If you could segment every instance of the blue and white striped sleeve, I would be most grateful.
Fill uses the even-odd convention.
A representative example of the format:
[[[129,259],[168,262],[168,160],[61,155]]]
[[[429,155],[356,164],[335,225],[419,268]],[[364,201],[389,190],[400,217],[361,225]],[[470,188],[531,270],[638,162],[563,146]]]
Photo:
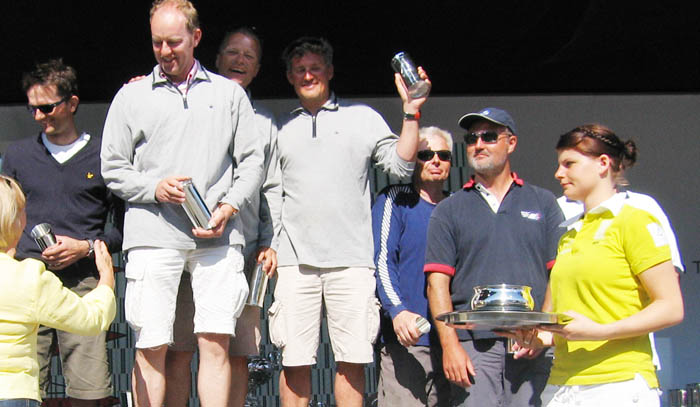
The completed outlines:
[[[400,288],[399,263],[399,246],[402,227],[399,209],[395,204],[395,198],[401,191],[401,187],[390,187],[378,196],[377,200],[373,207],[372,211],[374,246],[374,259],[376,267],[377,293],[383,309],[389,313],[392,319],[406,308],[403,304]]]

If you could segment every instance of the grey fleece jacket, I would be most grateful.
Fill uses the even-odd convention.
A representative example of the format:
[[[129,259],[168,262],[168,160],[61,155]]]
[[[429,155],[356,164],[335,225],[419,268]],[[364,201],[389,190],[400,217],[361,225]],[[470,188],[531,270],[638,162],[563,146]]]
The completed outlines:
[[[180,204],[158,203],[155,197],[156,186],[163,179],[170,176],[189,176],[212,211],[219,203],[228,203],[240,211],[245,211],[252,195],[257,194],[262,181],[263,165],[263,150],[254,122],[254,113],[244,90],[234,82],[206,70],[199,65],[184,94],[162,75],[158,66],[144,79],[123,86],[116,95],[109,109],[104,129],[101,153],[102,174],[108,187],[128,204],[125,217],[123,250],[141,246],[186,249],[244,244],[240,220],[237,216],[230,218],[222,237],[211,239],[195,238],[191,232],[192,226]]]
[[[365,105],[347,102],[332,96],[315,116],[300,107],[281,120],[278,141],[283,190],[282,221],[278,257],[279,266],[300,264],[323,268],[340,267],[363,267],[374,268],[371,222],[371,194],[369,186],[369,170],[374,160],[387,172],[402,178],[410,177],[415,165],[400,158],[396,149],[398,137],[392,133],[385,121],[376,111]]]

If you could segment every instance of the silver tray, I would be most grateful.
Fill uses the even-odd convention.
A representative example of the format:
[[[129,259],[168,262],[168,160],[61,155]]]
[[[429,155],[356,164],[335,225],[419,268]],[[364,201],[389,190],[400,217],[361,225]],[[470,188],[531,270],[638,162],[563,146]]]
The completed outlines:
[[[550,313],[530,311],[510,311],[506,310],[498,311],[456,311],[439,315],[436,319],[446,323],[456,325],[462,325],[469,324],[474,326],[469,329],[478,330],[508,329],[532,327],[539,325],[549,325],[566,323],[569,317],[562,315]]]

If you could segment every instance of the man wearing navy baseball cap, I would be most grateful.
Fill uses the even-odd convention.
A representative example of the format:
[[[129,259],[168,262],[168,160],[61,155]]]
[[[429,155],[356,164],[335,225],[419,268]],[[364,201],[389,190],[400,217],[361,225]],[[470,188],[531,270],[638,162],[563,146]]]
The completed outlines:
[[[492,284],[510,284],[531,286],[536,312],[542,309],[548,277],[556,255],[557,244],[563,230],[559,226],[564,218],[553,193],[523,181],[511,169],[510,158],[518,143],[516,124],[509,113],[499,108],[489,107],[461,117],[457,123],[468,132],[464,135],[468,164],[475,172],[462,189],[440,203],[432,214],[429,226],[424,270],[427,274],[429,304],[433,317],[455,310],[469,310],[474,287]],[[436,325],[443,352],[443,366],[445,374],[452,384],[452,405],[467,406],[541,406],[540,395],[547,381],[551,360],[541,352],[515,346],[514,353],[509,355],[507,340],[490,331],[478,330],[457,330],[437,320]]]

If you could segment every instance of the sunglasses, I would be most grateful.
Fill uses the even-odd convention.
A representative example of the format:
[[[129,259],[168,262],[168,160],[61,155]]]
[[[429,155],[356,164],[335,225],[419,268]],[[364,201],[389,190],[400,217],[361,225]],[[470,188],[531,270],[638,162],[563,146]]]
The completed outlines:
[[[70,99],[72,95],[68,95],[57,102],[50,104],[38,105],[34,105],[28,104],[27,107],[28,111],[33,115],[35,115],[37,110],[41,111],[44,114],[49,114],[53,112],[56,107]]]
[[[464,139],[467,145],[472,145],[476,144],[479,137],[483,143],[490,144],[494,144],[501,138],[498,132],[488,131],[490,132],[484,132],[479,134],[475,133],[469,133],[465,134]]]
[[[452,152],[448,150],[441,150],[437,151],[429,150],[422,150],[417,152],[417,158],[422,161],[428,161],[432,160],[436,153],[441,161],[450,161],[452,156]]]

